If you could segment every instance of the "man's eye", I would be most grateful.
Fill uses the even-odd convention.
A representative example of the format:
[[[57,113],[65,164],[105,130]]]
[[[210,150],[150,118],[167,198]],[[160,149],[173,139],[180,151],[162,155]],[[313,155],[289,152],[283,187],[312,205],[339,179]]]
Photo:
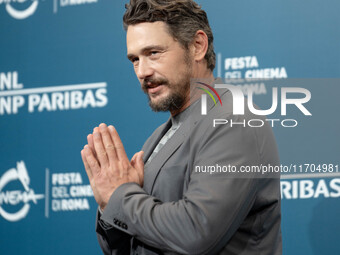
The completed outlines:
[[[139,59],[138,58],[135,58],[131,59],[132,64],[133,63],[136,63]]]
[[[152,51],[151,54],[152,56],[153,54],[153,56],[158,54],[160,52],[156,51]]]

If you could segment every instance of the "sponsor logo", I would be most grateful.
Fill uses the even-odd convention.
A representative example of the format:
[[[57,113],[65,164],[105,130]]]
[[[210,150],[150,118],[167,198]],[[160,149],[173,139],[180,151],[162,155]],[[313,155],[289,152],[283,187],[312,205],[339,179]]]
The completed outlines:
[[[33,15],[36,11],[38,7],[39,1],[37,0],[0,0],[0,5],[3,4],[5,5],[5,8],[9,15],[14,18],[20,20],[25,19]]]
[[[26,218],[30,210],[32,204],[37,204],[39,200],[44,198],[45,202],[45,217],[50,218],[50,212],[57,213],[76,211],[89,211],[90,209],[91,200],[93,200],[93,193],[90,185],[83,182],[82,175],[78,172],[50,173],[50,169],[46,169],[45,176],[45,194],[36,194],[34,190],[30,187],[30,179],[24,161],[19,161],[16,168],[9,169],[0,177],[0,217],[2,217],[6,220],[12,222],[16,222]]]
[[[230,83],[242,89],[243,93],[247,94],[250,89],[254,95],[258,96],[267,94],[267,87],[266,81],[273,80],[283,80],[288,78],[286,67],[280,66],[282,67],[262,67],[257,56],[247,56],[228,58],[223,59],[221,53],[217,53],[217,64],[216,62],[217,77],[220,77],[230,81]]]
[[[59,10],[59,9],[67,7],[72,7],[81,5],[85,5],[98,3],[98,0],[53,0],[53,12],[56,14]]]
[[[223,77],[226,79],[240,79],[251,80],[276,79],[284,79],[288,78],[287,72],[285,67],[271,67],[261,68],[258,60],[257,56],[246,56],[230,58],[224,58],[224,65],[222,62],[222,54],[218,52],[217,57],[217,77]],[[224,71],[223,73],[222,68]]]
[[[30,202],[37,204],[37,200],[44,198],[44,195],[40,194],[35,194],[34,190],[29,187],[30,180],[24,161],[19,161],[21,162],[17,162],[17,168],[10,169],[1,176],[0,181],[0,215],[5,219],[12,222],[18,221],[26,217],[30,209]],[[3,189],[11,182],[20,182],[24,190],[7,190]],[[4,205],[16,206],[22,203],[23,204],[21,208],[16,212],[8,212],[4,209]]]
[[[51,204],[51,208],[53,212],[82,211],[90,210],[90,205],[89,198],[93,198],[93,193],[90,184],[84,184],[81,174],[78,172],[71,172],[69,173],[53,173],[51,177],[52,185],[51,195],[52,197]]]
[[[0,0],[0,5],[4,5],[7,12],[11,17],[15,19],[22,20],[26,19],[34,15],[38,9],[39,3],[46,0]],[[99,2],[98,0],[54,0],[52,1],[53,7],[53,13],[56,14],[59,10],[61,8],[78,6],[82,5],[95,4]]]
[[[328,198],[340,198],[340,178],[335,178],[330,180],[326,179],[314,180],[310,179],[298,180],[281,180],[281,198],[286,200],[307,199]]]
[[[90,108],[101,108],[106,106],[108,102],[107,93],[107,83],[103,82],[69,85],[53,86],[25,89],[23,84],[19,82],[19,75],[17,71],[0,74],[0,115],[9,115],[18,114],[22,108],[26,106],[28,113],[43,112],[74,110]]]

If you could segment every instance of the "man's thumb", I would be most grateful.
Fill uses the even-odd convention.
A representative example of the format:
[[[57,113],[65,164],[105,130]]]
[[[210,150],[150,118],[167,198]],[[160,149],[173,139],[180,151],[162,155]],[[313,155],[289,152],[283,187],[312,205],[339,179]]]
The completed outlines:
[[[137,169],[145,170],[144,169],[144,163],[143,159],[144,153],[145,152],[141,151],[137,153],[136,159],[135,163],[136,161],[136,165]]]

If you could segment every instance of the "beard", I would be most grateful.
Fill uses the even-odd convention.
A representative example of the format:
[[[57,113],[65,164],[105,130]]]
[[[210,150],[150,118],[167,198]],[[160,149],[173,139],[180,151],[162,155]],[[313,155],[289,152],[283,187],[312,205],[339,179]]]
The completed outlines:
[[[187,68],[182,72],[181,72],[175,81],[171,82],[166,78],[147,78],[143,81],[142,85],[142,89],[147,96],[149,101],[149,105],[153,111],[157,112],[161,112],[174,111],[181,109],[187,99],[188,95],[190,91],[191,67],[189,62],[186,60]],[[167,96],[156,101],[155,99],[154,102],[148,93],[148,88],[152,87],[156,87],[160,85],[165,86],[169,88],[169,93]]]
[[[190,87],[190,77],[186,77],[186,79],[182,79],[174,83],[170,83],[168,79],[164,78],[156,79],[145,79],[142,86],[144,93],[146,93],[149,101],[149,105],[153,111],[158,112],[174,111],[180,109],[184,104],[187,96],[186,96]],[[165,97],[158,100],[152,100],[147,90],[149,86],[146,84],[150,83],[154,86],[162,85],[169,88],[169,94]]]

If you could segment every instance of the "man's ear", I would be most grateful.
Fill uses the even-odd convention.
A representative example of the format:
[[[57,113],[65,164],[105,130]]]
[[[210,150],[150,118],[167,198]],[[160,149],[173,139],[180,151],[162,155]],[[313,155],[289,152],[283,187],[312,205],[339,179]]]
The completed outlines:
[[[204,58],[208,49],[208,38],[205,32],[201,30],[198,30],[196,33],[194,38],[192,42],[192,51],[194,58],[195,61],[199,62],[203,60],[204,60]]]

